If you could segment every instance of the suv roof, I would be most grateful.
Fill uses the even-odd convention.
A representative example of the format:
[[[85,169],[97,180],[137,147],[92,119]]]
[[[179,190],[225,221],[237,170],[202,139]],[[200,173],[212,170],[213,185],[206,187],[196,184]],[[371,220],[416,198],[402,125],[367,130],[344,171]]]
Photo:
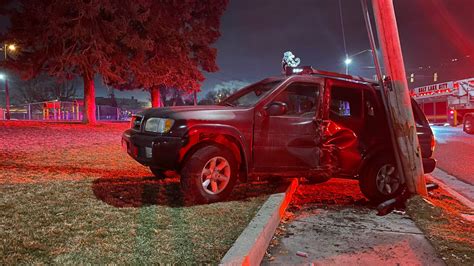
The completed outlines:
[[[373,85],[379,85],[379,82],[369,79],[363,77],[344,74],[339,73],[320,70],[315,69],[310,66],[305,66],[301,67],[286,67],[284,73],[286,76],[295,75],[311,75],[323,77],[327,77],[336,79],[349,81],[359,83],[363,83]]]

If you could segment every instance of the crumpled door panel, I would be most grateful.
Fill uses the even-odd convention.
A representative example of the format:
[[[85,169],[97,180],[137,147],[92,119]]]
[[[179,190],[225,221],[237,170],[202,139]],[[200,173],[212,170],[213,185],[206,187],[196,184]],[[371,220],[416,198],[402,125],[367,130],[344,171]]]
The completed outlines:
[[[361,162],[361,155],[358,146],[358,140],[356,134],[350,129],[343,127],[332,121],[326,121],[325,129],[323,134],[322,149],[321,167],[327,170],[326,174],[331,176],[343,173],[346,174],[354,174],[356,170]]]
[[[301,165],[313,168],[317,167],[320,163],[321,151],[316,139],[319,138],[314,139],[314,136],[301,136],[298,138],[294,138],[288,143],[286,148],[289,154],[293,157],[298,159],[302,162]]]

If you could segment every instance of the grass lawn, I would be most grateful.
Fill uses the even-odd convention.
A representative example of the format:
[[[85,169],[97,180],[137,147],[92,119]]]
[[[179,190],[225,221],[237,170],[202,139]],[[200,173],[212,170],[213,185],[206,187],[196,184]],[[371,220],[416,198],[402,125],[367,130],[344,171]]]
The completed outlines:
[[[0,264],[35,263],[157,263],[218,263],[269,195],[282,189],[282,185],[262,183],[239,184],[229,201],[207,205],[183,206],[179,186],[179,177],[173,176],[164,180],[156,180],[147,169],[135,162],[120,150],[120,137],[127,124],[101,124],[97,126],[16,122],[0,122]]]
[[[474,265],[474,224],[473,219],[474,215],[474,211],[465,206],[442,189],[439,188],[429,193],[428,201],[418,196],[413,197],[408,201],[407,212],[417,225],[424,233],[443,260],[449,265]]]

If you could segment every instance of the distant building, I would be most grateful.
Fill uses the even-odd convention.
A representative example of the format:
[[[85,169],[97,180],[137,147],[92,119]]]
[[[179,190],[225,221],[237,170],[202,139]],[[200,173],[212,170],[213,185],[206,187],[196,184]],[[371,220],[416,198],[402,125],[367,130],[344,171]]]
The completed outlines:
[[[150,107],[150,103],[148,102],[140,101],[133,96],[130,98],[117,98],[113,96],[111,97],[96,97],[96,105],[101,105],[108,106],[117,107],[123,110],[141,110]]]

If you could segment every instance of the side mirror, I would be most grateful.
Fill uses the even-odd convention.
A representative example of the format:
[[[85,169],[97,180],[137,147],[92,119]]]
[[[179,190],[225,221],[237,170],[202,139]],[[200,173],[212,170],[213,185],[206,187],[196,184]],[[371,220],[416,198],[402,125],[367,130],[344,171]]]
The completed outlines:
[[[288,107],[286,103],[276,101],[278,102],[273,102],[265,108],[267,116],[280,116],[286,114],[288,110]]]

